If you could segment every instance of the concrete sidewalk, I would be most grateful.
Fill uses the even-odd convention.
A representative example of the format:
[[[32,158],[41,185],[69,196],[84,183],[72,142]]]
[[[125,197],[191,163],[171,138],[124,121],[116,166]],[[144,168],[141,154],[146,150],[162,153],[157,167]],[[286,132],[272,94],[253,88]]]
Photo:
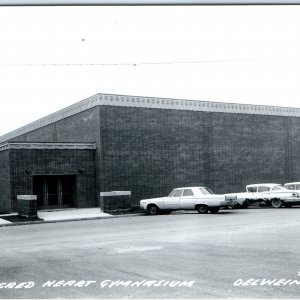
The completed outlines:
[[[58,221],[69,220],[88,219],[99,218],[99,217],[103,218],[107,218],[112,217],[112,215],[102,212],[100,208],[89,208],[79,209],[74,208],[70,209],[66,209],[48,210],[42,210],[38,211],[38,218],[44,221]],[[0,225],[3,225],[13,223],[2,218],[1,217],[10,216],[17,216],[17,213],[14,213],[10,214],[6,214],[0,215],[0,221]]]
[[[0,225],[12,223],[9,221],[5,220],[1,218],[0,219]]]
[[[78,209],[74,208],[76,209],[63,209],[55,210],[43,211],[45,210],[38,211],[38,218],[39,218],[45,221],[54,221],[65,220],[84,219],[102,217],[111,217],[112,215],[102,212],[100,208],[90,208]]]

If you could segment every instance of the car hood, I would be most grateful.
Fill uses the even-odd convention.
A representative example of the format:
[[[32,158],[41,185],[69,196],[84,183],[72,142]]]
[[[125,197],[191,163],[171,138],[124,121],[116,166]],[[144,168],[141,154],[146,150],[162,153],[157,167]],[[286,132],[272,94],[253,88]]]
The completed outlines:
[[[153,201],[162,200],[166,198],[167,197],[160,197],[156,198],[142,199],[140,202],[144,201],[142,202],[149,202]]]

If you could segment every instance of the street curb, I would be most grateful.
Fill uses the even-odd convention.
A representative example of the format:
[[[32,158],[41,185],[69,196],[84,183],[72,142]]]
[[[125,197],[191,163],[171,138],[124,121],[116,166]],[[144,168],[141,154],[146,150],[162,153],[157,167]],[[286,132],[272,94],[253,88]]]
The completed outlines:
[[[0,227],[16,226],[25,225],[44,224],[55,223],[65,222],[80,221],[97,220],[106,219],[110,219],[126,217],[130,217],[141,216],[145,215],[145,213],[136,213],[134,214],[129,214],[117,215],[113,215],[105,217],[80,218],[72,219],[53,220],[45,221],[44,220],[38,221],[18,222],[12,223],[0,224]]]

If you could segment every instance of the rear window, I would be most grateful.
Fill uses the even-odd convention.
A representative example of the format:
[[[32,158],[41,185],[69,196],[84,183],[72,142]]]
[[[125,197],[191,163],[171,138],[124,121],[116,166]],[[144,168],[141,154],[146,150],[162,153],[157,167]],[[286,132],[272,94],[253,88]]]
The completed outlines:
[[[274,190],[284,190],[284,188],[280,185],[276,185],[278,186],[275,186],[271,189]]]
[[[258,192],[265,192],[270,190],[270,188],[266,186],[259,186],[258,188]]]
[[[201,187],[200,189],[199,187],[199,189],[201,193],[201,194],[206,195],[213,194],[213,192],[208,188]]]

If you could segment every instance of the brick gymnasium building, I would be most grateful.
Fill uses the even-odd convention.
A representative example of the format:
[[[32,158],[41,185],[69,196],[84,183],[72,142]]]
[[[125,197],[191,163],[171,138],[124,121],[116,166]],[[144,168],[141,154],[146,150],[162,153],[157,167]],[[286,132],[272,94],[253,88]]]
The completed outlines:
[[[39,209],[70,207],[82,208],[99,206],[99,192],[127,190],[131,191],[133,204],[137,205],[142,198],[155,197],[166,195],[175,187],[192,186],[208,186],[217,193],[240,192],[246,184],[265,182],[283,183],[300,179],[300,109],[224,103],[102,94],[98,94],[68,107],[0,137],[0,212],[11,212],[16,210],[16,195],[32,194],[37,195]]]

